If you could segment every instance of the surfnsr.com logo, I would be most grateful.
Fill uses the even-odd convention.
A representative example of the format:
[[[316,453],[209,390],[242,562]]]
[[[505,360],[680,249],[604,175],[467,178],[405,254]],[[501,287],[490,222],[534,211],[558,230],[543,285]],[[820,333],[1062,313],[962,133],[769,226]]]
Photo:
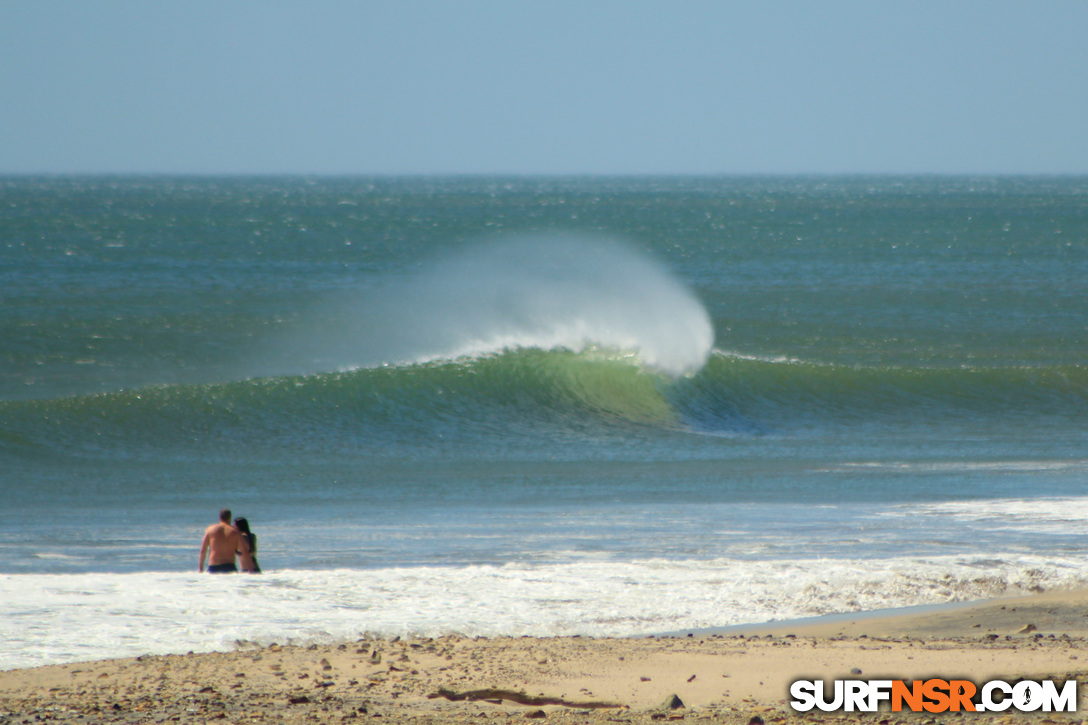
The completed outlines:
[[[893,713],[906,709],[915,712],[941,713],[949,711],[976,712],[1001,712],[1011,708],[1021,712],[1075,712],[1077,707],[1077,682],[1071,679],[1061,684],[1051,680],[1007,682],[995,679],[979,686],[967,680],[931,678],[924,680],[834,680],[830,691],[821,680],[797,680],[790,686],[791,705],[795,711],[807,712],[815,708],[822,711],[875,712],[886,702]]]

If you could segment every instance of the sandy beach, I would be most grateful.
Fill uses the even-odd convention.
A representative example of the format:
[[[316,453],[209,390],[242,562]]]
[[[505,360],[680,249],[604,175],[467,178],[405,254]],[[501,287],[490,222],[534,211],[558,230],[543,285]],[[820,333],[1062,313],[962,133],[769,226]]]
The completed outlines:
[[[943,607],[844,616],[639,639],[513,638],[362,639],[337,644],[298,646],[283,643],[260,647],[242,642],[233,652],[140,657],[0,672],[0,722],[111,722],[340,723],[366,720],[425,723],[539,719],[563,722],[642,722],[687,720],[731,723],[846,720],[885,723],[903,720],[942,722],[957,716],[985,722],[1007,722],[1026,717],[1045,722],[1081,722],[1080,713],[946,713],[939,715],[896,713],[795,713],[789,703],[788,684],[797,679],[960,677],[979,683],[992,679],[1088,679],[1088,591],[1077,590]]]

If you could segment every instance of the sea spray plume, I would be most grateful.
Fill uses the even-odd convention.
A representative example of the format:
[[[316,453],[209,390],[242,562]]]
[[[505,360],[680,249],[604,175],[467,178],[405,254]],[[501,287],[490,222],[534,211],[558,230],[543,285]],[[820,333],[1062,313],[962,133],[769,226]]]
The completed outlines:
[[[411,277],[348,296],[322,316],[323,323],[312,328],[305,348],[310,354],[310,367],[341,370],[387,364],[406,364],[484,355],[519,348],[594,350],[629,355],[651,368],[673,376],[695,373],[705,364],[715,339],[709,315],[697,298],[658,262],[618,242],[591,236],[532,236],[480,245],[428,264]]]

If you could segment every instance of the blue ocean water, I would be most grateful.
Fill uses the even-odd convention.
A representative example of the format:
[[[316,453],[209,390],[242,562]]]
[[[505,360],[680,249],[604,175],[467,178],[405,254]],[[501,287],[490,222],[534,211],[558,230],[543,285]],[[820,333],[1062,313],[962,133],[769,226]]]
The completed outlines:
[[[938,602],[1081,585],[1088,574],[1088,178],[241,178],[19,177],[0,183],[0,668],[116,655],[226,648],[236,640],[318,640],[372,633],[639,634],[871,608]],[[195,573],[200,534],[223,505],[248,518],[259,536],[262,577],[209,578]]]

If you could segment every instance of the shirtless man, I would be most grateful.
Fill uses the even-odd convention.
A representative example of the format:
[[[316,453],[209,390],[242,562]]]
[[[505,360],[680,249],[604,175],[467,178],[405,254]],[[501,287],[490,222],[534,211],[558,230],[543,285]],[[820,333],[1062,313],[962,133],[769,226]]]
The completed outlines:
[[[220,511],[219,522],[208,527],[202,541],[199,560],[199,571],[203,572],[206,558],[210,552],[210,557],[208,569],[208,573],[228,573],[237,572],[237,567],[235,561],[236,552],[248,553],[248,544],[237,529],[231,525],[231,512],[228,508]]]

